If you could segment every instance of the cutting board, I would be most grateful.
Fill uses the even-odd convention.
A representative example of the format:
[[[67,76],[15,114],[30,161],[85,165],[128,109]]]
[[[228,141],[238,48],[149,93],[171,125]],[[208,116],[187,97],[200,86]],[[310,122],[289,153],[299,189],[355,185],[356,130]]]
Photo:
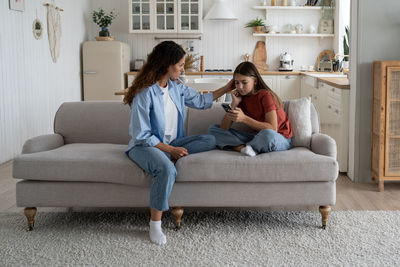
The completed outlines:
[[[254,65],[256,66],[259,71],[266,71],[268,70],[268,66],[266,63],[267,59],[267,55],[266,51],[265,42],[263,41],[258,41],[255,48],[254,52],[253,61]]]

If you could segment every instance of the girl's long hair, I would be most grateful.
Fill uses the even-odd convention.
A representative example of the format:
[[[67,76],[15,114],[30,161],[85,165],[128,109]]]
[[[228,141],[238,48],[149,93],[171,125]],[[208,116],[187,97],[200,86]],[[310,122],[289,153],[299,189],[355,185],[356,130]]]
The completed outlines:
[[[147,87],[152,85],[161,79],[168,71],[168,67],[176,64],[184,57],[185,53],[184,49],[179,45],[172,41],[164,41],[155,46],[150,54],[149,54],[145,63],[139,71],[136,76],[133,82],[125,96],[123,100],[124,104],[128,104],[131,105],[134,97],[143,89]]]
[[[236,68],[234,72],[234,74],[240,74],[245,76],[252,77],[256,78],[257,81],[255,85],[254,92],[255,93],[256,93],[261,90],[266,90],[272,94],[276,107],[279,108],[282,106],[282,102],[278,95],[271,89],[269,88],[263,80],[259,72],[253,63],[249,62],[241,62]]]

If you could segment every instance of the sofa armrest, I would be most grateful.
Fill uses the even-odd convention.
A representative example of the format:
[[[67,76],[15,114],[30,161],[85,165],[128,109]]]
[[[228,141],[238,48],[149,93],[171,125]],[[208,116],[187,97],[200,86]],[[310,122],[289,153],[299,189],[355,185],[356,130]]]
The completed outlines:
[[[22,154],[26,154],[50,150],[57,148],[63,145],[64,145],[64,138],[59,134],[49,134],[47,135],[43,135],[35,137],[32,138],[27,140],[24,144],[22,150]]]
[[[337,148],[336,141],[331,137],[325,134],[320,133],[316,133],[312,135],[311,142],[311,149],[314,153],[323,155],[335,158],[336,160],[337,154]]]

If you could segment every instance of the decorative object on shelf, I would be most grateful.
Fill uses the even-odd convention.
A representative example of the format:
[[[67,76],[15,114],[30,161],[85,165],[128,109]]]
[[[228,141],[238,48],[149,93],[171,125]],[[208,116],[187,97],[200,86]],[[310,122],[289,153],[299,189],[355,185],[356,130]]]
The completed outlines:
[[[283,6],[287,6],[288,5],[288,1],[286,0],[281,0],[281,5]]]
[[[299,24],[295,25],[295,30],[297,34],[302,34],[303,32],[303,25],[302,24]]]
[[[296,33],[295,26],[291,24],[286,24],[284,27],[283,33],[290,34],[294,34]]]
[[[309,6],[316,6],[319,0],[307,0],[306,4],[304,5]]]
[[[316,32],[316,27],[312,24],[310,24],[309,27],[309,33],[311,34],[315,34]]]
[[[9,9],[19,11],[24,11],[24,0],[9,0]]]
[[[60,54],[60,40],[62,33],[61,20],[61,16],[60,12],[64,10],[53,5],[54,1],[53,0],[51,4],[47,3],[43,5],[47,7],[47,28],[48,33],[49,45],[50,50],[52,59],[55,64]]]
[[[202,56],[204,55],[200,56],[200,71],[203,72],[204,72],[204,56]]]
[[[276,0],[271,0],[271,6],[276,6]]]
[[[263,33],[262,28],[264,25],[265,27],[265,23],[263,19],[256,17],[258,18],[254,19],[247,23],[245,27],[252,27],[254,32],[257,33]]]
[[[268,64],[266,64],[267,60],[267,54],[266,50],[265,43],[264,41],[258,41],[256,44],[255,50],[254,51],[253,62],[256,67],[259,71],[267,71],[268,69]]]
[[[289,0],[289,6],[297,6],[296,0]]]
[[[261,3],[262,6],[267,6],[267,0],[262,0]]]
[[[43,25],[41,21],[38,17],[37,12],[37,8],[36,11],[36,18],[33,23],[33,32],[34,38],[38,40],[42,38],[43,34]]]
[[[97,11],[95,9],[92,13],[92,18],[93,22],[97,24],[100,28],[101,26],[101,30],[99,33],[99,37],[110,37],[110,32],[109,34],[108,28],[112,23],[112,21],[119,15],[113,10],[108,13],[104,13],[106,12],[101,8]],[[102,40],[110,40],[108,39],[99,39]]]
[[[247,61],[245,62],[250,61],[251,56],[252,55],[247,53],[242,56],[244,61]]]

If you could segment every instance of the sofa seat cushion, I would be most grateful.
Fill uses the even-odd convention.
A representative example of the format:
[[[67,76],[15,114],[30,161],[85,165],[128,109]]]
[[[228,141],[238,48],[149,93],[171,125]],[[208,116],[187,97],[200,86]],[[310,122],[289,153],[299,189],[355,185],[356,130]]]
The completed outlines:
[[[23,154],[15,159],[13,165],[13,176],[17,178],[31,180],[62,181],[106,182],[150,187],[152,178],[151,175],[146,173],[128,158],[124,152],[126,149],[126,145],[110,144],[97,144],[75,143],[62,146],[56,149],[37,153],[27,154]]]
[[[230,151],[214,150],[191,155],[179,159],[176,165],[178,174],[175,182],[208,182],[212,181],[217,182],[303,182],[326,181],[335,181],[338,175],[338,164],[334,158],[317,154],[304,147],[298,147],[285,151],[260,154],[254,157],[249,157],[237,152]]]

